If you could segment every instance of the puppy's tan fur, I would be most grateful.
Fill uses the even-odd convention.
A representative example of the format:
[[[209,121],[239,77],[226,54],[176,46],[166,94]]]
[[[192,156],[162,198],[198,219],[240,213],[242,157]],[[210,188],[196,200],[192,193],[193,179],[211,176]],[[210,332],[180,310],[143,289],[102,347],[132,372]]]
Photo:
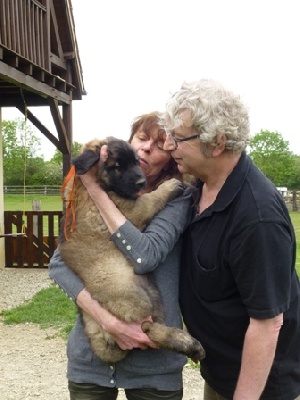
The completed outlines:
[[[185,332],[179,329],[167,327],[163,324],[163,312],[157,290],[145,275],[141,276],[135,275],[131,264],[109,238],[110,234],[97,209],[79,178],[75,175],[75,198],[74,203],[76,215],[76,225],[73,233],[68,232],[69,239],[62,242],[59,246],[61,255],[67,265],[75,271],[83,281],[87,289],[100,304],[121,320],[128,322],[134,321],[139,322],[151,315],[154,322],[144,323],[142,327],[149,337],[161,347],[182,353],[194,359],[200,359],[204,357],[204,351],[200,343]],[[110,197],[127,219],[140,229],[149,223],[155,214],[164,207],[169,200],[175,197],[175,193],[180,186],[180,182],[174,179],[162,183],[157,190],[139,197],[135,200],[130,200],[122,198],[113,192],[109,192]],[[106,332],[86,313],[82,310],[86,333],[96,354],[103,360],[109,362],[116,362],[124,358],[127,352],[120,349],[110,334]],[[84,150],[89,149],[97,152],[102,145],[106,144],[106,140],[100,141],[95,140],[86,144]],[[65,190],[65,198],[69,196],[71,181]],[[113,159],[107,161],[113,163]]]

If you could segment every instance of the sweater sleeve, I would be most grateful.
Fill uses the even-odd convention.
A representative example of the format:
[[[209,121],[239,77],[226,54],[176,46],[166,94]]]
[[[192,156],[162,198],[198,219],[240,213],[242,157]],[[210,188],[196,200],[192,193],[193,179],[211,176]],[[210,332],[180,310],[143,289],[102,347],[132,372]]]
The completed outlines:
[[[60,254],[58,249],[56,249],[50,261],[49,266],[49,275],[52,280],[74,301],[75,301],[79,293],[84,287],[83,283],[76,273],[71,270],[64,262]]]
[[[126,221],[111,237],[111,238],[126,257],[130,259],[134,267],[135,273],[140,274],[148,273],[154,270],[166,257],[172,249],[187,226],[189,222],[191,214],[192,189],[186,187],[182,195],[167,204],[165,208],[155,216],[147,227],[144,232],[140,232],[130,221]],[[56,249],[49,263],[49,276],[71,299],[75,301],[80,291],[84,289],[84,284],[75,272],[74,272],[66,265],[61,256],[58,249]]]
[[[158,213],[152,220],[143,232],[139,230],[128,220],[115,232],[111,236],[111,238],[119,249],[133,263],[135,274],[143,274],[151,272],[162,262],[173,248],[190,221],[192,208],[192,188],[186,187],[182,195],[168,203],[165,208]]]

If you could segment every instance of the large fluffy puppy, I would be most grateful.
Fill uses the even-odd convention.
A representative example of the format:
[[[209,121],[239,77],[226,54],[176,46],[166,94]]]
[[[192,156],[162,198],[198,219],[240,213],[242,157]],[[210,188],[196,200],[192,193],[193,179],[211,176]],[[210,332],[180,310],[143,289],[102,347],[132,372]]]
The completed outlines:
[[[64,196],[67,201],[74,192],[73,206],[75,213],[75,227],[72,232],[71,223],[65,220],[67,240],[61,237],[59,247],[61,255],[67,265],[75,271],[82,279],[87,289],[100,304],[118,318],[127,322],[140,321],[151,314],[153,322],[144,322],[142,328],[152,341],[156,342],[160,347],[182,353],[196,360],[202,359],[205,353],[200,343],[182,330],[165,326],[163,322],[163,312],[158,291],[147,275],[135,275],[131,264],[109,238],[109,232],[93,202],[79,178],[75,175],[64,188]],[[127,142],[112,138],[108,138],[101,141],[95,140],[86,144],[81,154],[74,162],[77,174],[84,173],[93,165],[97,164],[97,178],[102,187],[108,191],[110,197],[125,216],[136,226],[140,229],[147,225],[156,213],[172,198],[181,190],[181,183],[174,179],[168,180],[153,192],[137,197],[137,193],[145,186],[146,181],[139,166],[138,158],[135,152]],[[128,352],[120,349],[110,334],[102,330],[89,315],[82,310],[86,333],[90,340],[93,350],[103,361],[116,362],[124,358]],[[108,147],[108,159],[99,166],[99,150],[106,143]]]

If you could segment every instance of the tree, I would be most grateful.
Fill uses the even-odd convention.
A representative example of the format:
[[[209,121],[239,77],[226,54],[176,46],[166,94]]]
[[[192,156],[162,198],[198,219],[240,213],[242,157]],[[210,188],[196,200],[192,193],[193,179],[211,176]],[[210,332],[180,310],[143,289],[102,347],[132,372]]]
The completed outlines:
[[[292,208],[293,212],[298,210],[297,197],[297,191],[300,190],[300,157],[299,155],[295,155],[293,156],[295,165],[294,173],[290,178],[289,183],[288,181],[288,186],[292,191]]]
[[[279,132],[261,131],[251,139],[249,156],[253,159],[254,162],[271,181],[277,186],[287,186],[291,178],[295,173],[295,161],[293,153],[289,149],[289,145],[288,141],[284,141],[282,136]]]
[[[40,152],[41,148],[40,140],[35,135],[31,126],[27,126],[24,120],[16,119],[13,121],[3,121],[2,124],[3,146],[3,160],[4,184],[8,185],[23,185],[25,181],[28,184],[33,184],[36,175],[40,173],[44,163],[43,158],[35,155]]]
[[[54,163],[48,160],[45,164],[46,166],[44,178],[45,184],[50,185],[61,185],[63,182],[63,173],[62,164]]]
[[[62,184],[62,180],[63,178],[62,174],[63,168],[63,157],[61,152],[57,149],[56,148],[53,156],[47,164],[47,169],[45,175],[48,184],[57,185],[58,185]],[[78,155],[83,145],[75,141],[73,145],[72,155],[74,156]]]
[[[50,160],[50,163],[53,164],[57,164],[62,166],[63,160],[62,153],[56,148],[53,156]],[[74,143],[73,141],[72,152],[72,156],[74,156],[74,157],[78,155],[82,147],[82,143],[81,145],[80,143],[75,141]]]
[[[2,121],[3,150],[3,160],[4,182],[5,185],[39,185],[61,185],[63,180],[63,176],[62,155],[60,151],[56,149],[54,155],[50,161],[45,161],[42,156],[38,156],[39,152],[41,155],[41,143],[39,138],[34,134],[33,127],[29,125],[19,118],[12,121]],[[73,157],[78,154],[82,146],[79,142],[73,142]]]

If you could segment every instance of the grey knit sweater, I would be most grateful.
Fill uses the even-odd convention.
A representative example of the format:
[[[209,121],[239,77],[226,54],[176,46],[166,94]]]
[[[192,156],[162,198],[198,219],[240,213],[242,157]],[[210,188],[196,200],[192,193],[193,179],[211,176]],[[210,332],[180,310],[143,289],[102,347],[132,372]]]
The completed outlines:
[[[165,321],[168,326],[182,327],[182,323],[178,300],[179,270],[181,247],[181,235],[190,221],[192,192],[191,188],[186,188],[181,196],[171,202],[156,216],[142,233],[127,220],[111,237],[117,247],[131,260],[136,274],[152,273],[161,295],[165,311]],[[82,383],[92,383],[107,387],[130,388],[152,388],[160,390],[178,390],[182,388],[182,369],[187,359],[182,355],[164,350],[151,349],[143,350],[137,349],[130,351],[128,356],[123,360],[115,364],[110,364],[103,362],[92,352],[89,341],[85,334],[81,316],[79,313],[76,323],[70,334],[67,346],[68,365],[67,370],[67,378],[73,382]],[[84,286],[78,276],[64,264],[58,250],[56,250],[49,264],[49,275],[68,296],[75,301],[78,294]]]

